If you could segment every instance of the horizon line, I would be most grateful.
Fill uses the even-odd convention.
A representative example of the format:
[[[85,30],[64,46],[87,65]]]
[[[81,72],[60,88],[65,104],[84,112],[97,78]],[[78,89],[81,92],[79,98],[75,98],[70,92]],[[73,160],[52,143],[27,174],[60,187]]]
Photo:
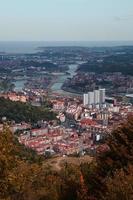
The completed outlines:
[[[133,42],[133,40],[0,40],[0,42]]]

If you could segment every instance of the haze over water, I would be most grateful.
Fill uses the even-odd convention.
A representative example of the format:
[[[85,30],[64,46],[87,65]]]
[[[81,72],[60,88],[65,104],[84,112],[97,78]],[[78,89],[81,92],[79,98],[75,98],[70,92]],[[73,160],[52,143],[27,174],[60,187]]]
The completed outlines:
[[[73,46],[90,47],[103,47],[120,46],[133,45],[133,41],[50,41],[38,41],[30,42],[32,41],[26,42],[17,41],[12,42],[6,41],[8,42],[2,41],[0,41],[0,52],[11,53],[33,53],[37,52],[39,47],[43,47],[58,46]]]

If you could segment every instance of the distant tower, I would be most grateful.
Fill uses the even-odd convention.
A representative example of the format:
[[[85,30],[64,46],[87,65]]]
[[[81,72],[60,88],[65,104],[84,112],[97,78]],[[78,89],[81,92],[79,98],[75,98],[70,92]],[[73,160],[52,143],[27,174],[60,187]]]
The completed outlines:
[[[100,95],[100,104],[104,104],[105,102],[105,89],[99,89]]]
[[[89,105],[93,105],[94,103],[94,92],[88,92],[88,103]]]
[[[105,89],[98,89],[100,90],[95,90],[92,92],[88,92],[88,94],[84,94],[83,97],[83,102],[84,106],[88,105],[91,106],[95,105],[96,106],[102,104],[106,103],[105,102]]]
[[[83,104],[84,106],[88,105],[88,94],[83,94]]]
[[[94,104],[99,104],[100,102],[100,91],[98,90],[94,90]]]

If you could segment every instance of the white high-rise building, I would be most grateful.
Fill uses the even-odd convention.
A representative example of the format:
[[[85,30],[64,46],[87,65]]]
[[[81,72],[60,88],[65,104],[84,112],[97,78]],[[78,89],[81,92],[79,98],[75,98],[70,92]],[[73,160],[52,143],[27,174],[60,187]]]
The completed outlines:
[[[104,104],[105,102],[105,89],[98,89],[100,90],[95,90],[92,92],[88,92],[88,94],[84,94],[83,97],[83,102],[84,106],[88,105],[89,106],[96,106],[97,104],[97,106],[101,104]]]
[[[93,105],[94,103],[94,92],[88,92],[88,103],[89,105]]]
[[[104,104],[105,102],[105,89],[101,89],[99,90],[100,92],[100,104]]]
[[[100,91],[98,90],[94,90],[94,104],[99,104],[100,102]]]
[[[88,94],[83,94],[83,104],[84,106],[88,105]]]

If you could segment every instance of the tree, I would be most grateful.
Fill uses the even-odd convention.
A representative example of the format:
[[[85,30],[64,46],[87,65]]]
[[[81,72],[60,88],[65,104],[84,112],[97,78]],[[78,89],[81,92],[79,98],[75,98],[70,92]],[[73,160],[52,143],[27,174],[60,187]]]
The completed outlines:
[[[115,172],[113,177],[108,179],[106,183],[107,185],[107,190],[105,194],[100,197],[104,200],[119,200],[117,199],[126,200],[132,200],[133,198],[133,167],[131,164],[126,170],[126,171],[122,169]]]
[[[89,164],[82,165],[81,167],[83,174],[85,180],[88,187],[89,194],[87,195],[93,196],[97,199],[101,199],[105,193],[109,190],[111,190],[111,184],[118,185],[120,181],[118,182],[117,182],[119,175],[119,173],[118,172],[122,170],[121,174],[126,171],[127,171],[128,165],[133,166],[133,116],[129,116],[126,122],[123,122],[117,129],[113,131],[109,138],[108,137],[107,144],[109,148],[110,149],[106,152],[97,156],[96,160],[92,163],[88,165]],[[123,185],[124,181],[126,176],[127,175],[123,174]],[[117,178],[115,178],[116,173],[118,173],[118,174]],[[129,174],[129,178],[131,176],[130,172]],[[126,190],[126,186],[124,185],[125,188]],[[120,193],[120,187],[118,190],[119,190]],[[116,193],[118,192],[116,189]],[[123,195],[122,192],[121,195]]]

